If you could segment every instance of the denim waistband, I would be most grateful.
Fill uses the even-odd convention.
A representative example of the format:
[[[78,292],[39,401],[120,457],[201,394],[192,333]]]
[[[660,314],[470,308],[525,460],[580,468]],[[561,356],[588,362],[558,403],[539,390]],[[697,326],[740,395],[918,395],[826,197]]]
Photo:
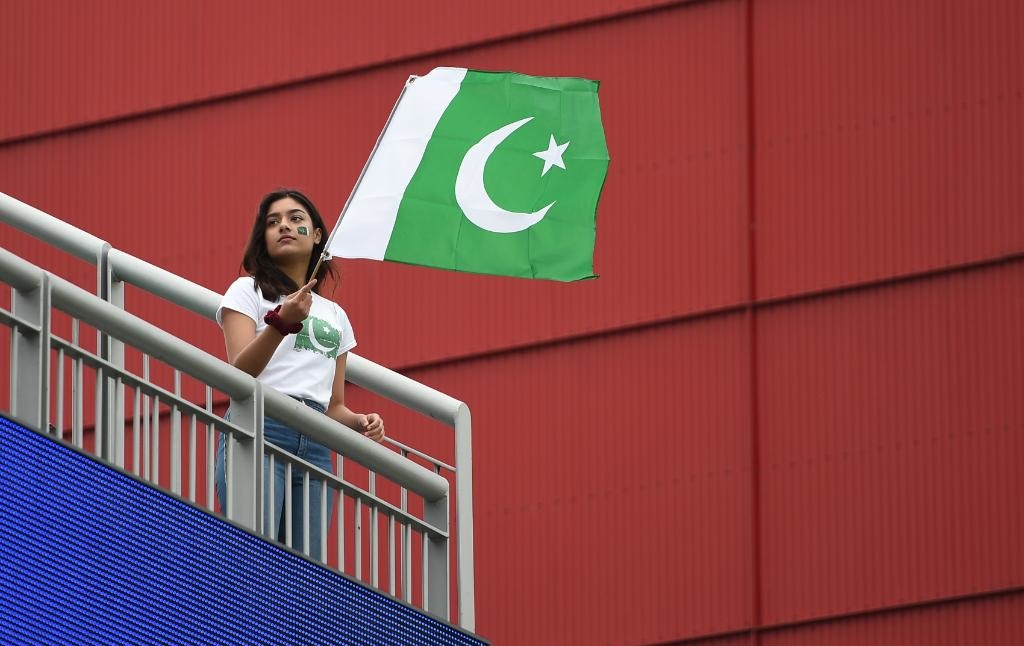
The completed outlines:
[[[322,404],[314,400],[302,398],[295,396],[288,395],[290,397],[301,402],[307,406],[321,413],[324,413],[326,409]]]

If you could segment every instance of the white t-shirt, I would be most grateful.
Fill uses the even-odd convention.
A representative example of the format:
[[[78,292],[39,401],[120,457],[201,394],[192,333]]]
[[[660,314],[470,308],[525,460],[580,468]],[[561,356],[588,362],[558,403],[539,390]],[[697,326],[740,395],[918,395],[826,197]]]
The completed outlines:
[[[355,347],[356,343],[351,324],[344,310],[333,302],[314,293],[309,315],[303,322],[303,331],[285,337],[258,378],[262,383],[288,395],[317,401],[327,408],[331,396],[337,357]],[[273,303],[265,299],[261,290],[256,292],[254,277],[246,276],[234,281],[223,296],[216,314],[217,322],[223,327],[223,310],[228,309],[239,312],[255,321],[257,335],[269,326],[263,321],[266,313],[285,301],[283,296]]]

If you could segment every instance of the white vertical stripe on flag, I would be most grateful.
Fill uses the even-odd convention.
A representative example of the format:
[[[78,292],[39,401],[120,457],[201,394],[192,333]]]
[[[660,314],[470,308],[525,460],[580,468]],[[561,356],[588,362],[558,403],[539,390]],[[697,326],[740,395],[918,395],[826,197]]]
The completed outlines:
[[[381,139],[376,151],[368,163],[361,182],[350,200],[349,208],[340,221],[328,251],[333,255],[350,258],[383,259],[393,230],[402,197],[421,161],[426,147],[440,118],[458,92],[467,70],[463,68],[436,68],[424,76],[414,80],[407,88]]]

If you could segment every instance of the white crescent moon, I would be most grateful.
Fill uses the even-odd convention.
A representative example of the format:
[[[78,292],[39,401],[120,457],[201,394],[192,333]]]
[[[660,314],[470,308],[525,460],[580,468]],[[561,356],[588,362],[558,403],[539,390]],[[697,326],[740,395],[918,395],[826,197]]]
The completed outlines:
[[[527,117],[498,129],[485,136],[476,144],[468,150],[461,163],[455,186],[456,198],[459,206],[469,220],[481,228],[496,233],[511,233],[521,231],[539,222],[555,202],[548,205],[532,213],[508,211],[495,204],[488,194],[484,185],[484,168],[487,161],[498,145],[520,127],[534,118]]]
[[[310,320],[309,329],[309,335],[311,343],[319,350],[325,354],[329,355],[336,348],[332,348],[322,345],[317,339],[314,332],[316,319]]]

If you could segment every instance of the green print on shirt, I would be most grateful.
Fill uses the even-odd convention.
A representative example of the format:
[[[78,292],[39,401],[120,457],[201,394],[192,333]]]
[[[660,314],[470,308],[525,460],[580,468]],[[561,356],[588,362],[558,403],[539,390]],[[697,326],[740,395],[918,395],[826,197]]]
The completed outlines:
[[[324,355],[332,359],[338,356],[341,335],[339,330],[326,321],[316,317],[308,317],[303,323],[303,329],[297,334],[294,346],[297,351],[304,350]]]

